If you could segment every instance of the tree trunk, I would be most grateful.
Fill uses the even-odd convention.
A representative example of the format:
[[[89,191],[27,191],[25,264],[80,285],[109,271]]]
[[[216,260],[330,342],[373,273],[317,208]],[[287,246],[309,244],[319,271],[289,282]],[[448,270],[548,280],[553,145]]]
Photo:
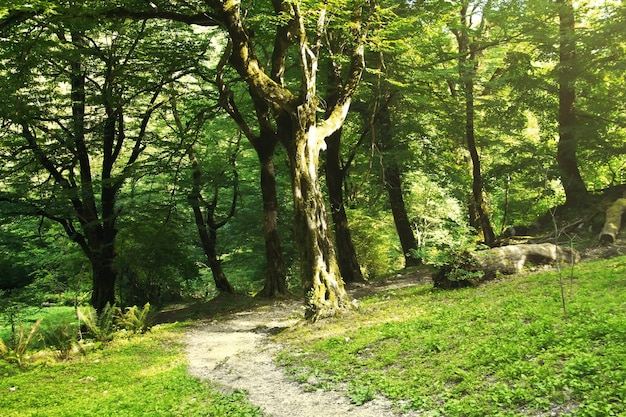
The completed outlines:
[[[604,225],[599,238],[601,244],[610,244],[614,243],[621,228],[622,215],[626,209],[626,198],[621,198],[613,202],[606,211],[606,216]]]
[[[388,195],[395,226],[401,245],[405,261],[405,267],[415,266],[421,264],[421,260],[412,254],[418,247],[408,216],[404,200],[400,167],[397,162],[390,157],[384,163],[384,182]],[[394,151],[394,145],[391,116],[389,106],[389,99],[387,99],[385,104],[380,107],[374,128],[375,137],[385,151]]]
[[[195,220],[201,243],[217,289],[222,292],[232,294],[236,291],[234,289],[227,279],[221,265],[221,261],[218,259],[216,249],[216,231],[210,228],[206,223],[203,216],[199,200],[192,203]]]
[[[273,155],[274,145],[269,150],[257,149],[257,154],[259,158],[261,169],[260,181],[262,194],[263,206],[262,214],[263,218],[263,235],[265,243],[265,247],[267,267],[265,283],[259,295],[266,297],[282,297],[288,294],[286,282],[286,268],[284,262],[283,253],[278,230],[278,208],[276,182],[275,172],[273,160]]]
[[[411,253],[417,249],[417,243],[409,220],[404,201],[402,187],[402,182],[398,165],[394,163],[389,163],[385,168],[385,182],[388,193],[391,206],[392,214],[403,252],[405,260],[405,267],[416,266],[421,264],[421,260]]]
[[[318,135],[313,124],[294,117],[293,126],[296,126],[293,139],[285,143],[290,162],[294,209],[294,227],[296,243],[299,251],[303,288],[307,295],[307,310],[305,314],[308,319],[315,320],[335,315],[339,311],[350,307],[350,302],[341,277],[327,221],[327,215],[323,196],[318,179],[319,153],[324,143],[324,138]],[[314,110],[310,114],[309,121],[314,120]],[[306,130],[299,128],[309,126]]]
[[[113,248],[113,241],[107,243],[103,242],[99,248],[91,248],[91,254],[90,261],[92,268],[92,287],[91,304],[96,310],[99,315],[108,303],[111,306],[115,304],[115,285],[117,274],[113,267],[113,260],[115,256],[115,252]]]
[[[326,154],[326,181],[330,203],[331,211],[331,216],[333,221],[338,263],[342,278],[346,283],[361,282],[365,282],[363,277],[351,235],[344,203],[343,192],[343,185],[344,173],[341,167],[340,160],[340,143],[342,130],[341,129],[326,138],[327,149]]]
[[[217,194],[212,205],[204,202],[201,193],[201,179],[202,173],[197,159],[193,147],[190,147],[188,153],[192,166],[193,171],[192,176],[192,190],[189,196],[189,201],[192,208],[197,229],[206,258],[211,271],[217,289],[222,292],[233,294],[235,291],[227,279],[221,265],[221,261],[217,257],[216,245],[217,237],[217,227],[212,219],[214,209],[217,202]],[[202,207],[207,208],[206,221],[202,211]],[[230,213],[235,211],[233,206]]]
[[[465,101],[465,137],[467,148],[470,154],[472,165],[472,207],[470,207],[470,213],[474,212],[480,226],[480,230],[484,243],[489,246],[493,246],[495,242],[495,235],[489,218],[487,205],[484,199],[483,184],[481,169],[481,163],[476,144],[474,122],[475,118],[474,99],[474,80],[476,75],[477,61],[476,47],[472,45],[468,34],[467,5],[464,5],[461,10],[461,23],[463,27],[459,30],[454,30],[459,49],[459,76],[463,89]]]
[[[559,8],[559,45],[560,51],[559,76],[559,141],[557,151],[557,161],[559,168],[562,182],[566,196],[566,206],[577,206],[585,203],[588,192],[579,170],[577,160],[577,139],[576,135],[577,121],[575,112],[576,52],[575,21],[573,4],[571,0],[558,0]]]

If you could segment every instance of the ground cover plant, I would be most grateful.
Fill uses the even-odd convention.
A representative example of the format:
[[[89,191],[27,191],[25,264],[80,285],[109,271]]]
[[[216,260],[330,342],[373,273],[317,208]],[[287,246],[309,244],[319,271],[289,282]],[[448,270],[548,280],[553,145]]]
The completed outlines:
[[[426,416],[617,416],[626,414],[626,256],[578,265],[571,277],[558,271],[518,276],[472,288],[451,291],[435,290],[426,285],[376,294],[362,300],[360,312],[350,316],[292,330],[277,336],[288,346],[278,359],[295,378],[312,388],[346,386],[353,403],[362,403],[380,395],[390,398],[401,408],[419,410]],[[567,316],[563,312],[559,278],[563,279]]]
[[[114,416],[241,416],[252,417],[262,415],[260,411],[246,402],[243,393],[219,394],[215,388],[188,375],[184,349],[181,343],[182,325],[159,325],[148,333],[127,338],[117,338],[104,349],[91,351],[81,358],[67,362],[32,364],[24,370],[0,360],[0,415],[8,417],[15,416]]]

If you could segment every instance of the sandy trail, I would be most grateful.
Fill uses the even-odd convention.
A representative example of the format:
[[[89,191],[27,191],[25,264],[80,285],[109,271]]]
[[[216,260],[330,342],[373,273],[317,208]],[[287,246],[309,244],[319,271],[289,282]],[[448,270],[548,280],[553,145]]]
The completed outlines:
[[[304,390],[303,386],[289,379],[283,370],[275,365],[274,358],[280,347],[267,336],[298,323],[303,314],[302,302],[292,301],[282,301],[274,305],[234,314],[228,318],[199,325],[188,332],[186,341],[190,373],[197,378],[210,380],[221,386],[224,391],[245,390],[251,403],[261,408],[270,417],[317,417],[321,416],[376,417],[419,416],[416,412],[400,414],[393,410],[392,403],[384,398],[378,398],[359,406],[352,404],[344,393],[337,391],[315,390]],[[384,288],[404,286],[408,281],[404,279],[403,283],[396,282]],[[411,279],[412,285],[417,284],[416,279]]]

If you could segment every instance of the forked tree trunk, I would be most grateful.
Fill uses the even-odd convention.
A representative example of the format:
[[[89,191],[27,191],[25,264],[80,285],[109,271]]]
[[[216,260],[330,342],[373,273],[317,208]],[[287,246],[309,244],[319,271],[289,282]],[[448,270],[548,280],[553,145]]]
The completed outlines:
[[[315,320],[335,315],[339,311],[349,308],[350,302],[341,277],[328,224],[323,194],[320,187],[318,175],[319,163],[319,155],[324,143],[324,138],[317,136],[315,126],[309,125],[309,130],[295,128],[294,137],[286,146],[290,162],[294,210],[294,227],[296,243],[299,251],[303,288],[307,294],[307,306],[306,317]],[[300,121],[296,120],[293,125],[302,126]]]
[[[216,248],[216,241],[217,239],[216,230],[211,229],[204,220],[199,201],[194,202],[192,201],[194,216],[197,228],[203,249],[217,289],[222,292],[232,294],[236,291],[229,282],[222,268],[221,262],[218,258]]]

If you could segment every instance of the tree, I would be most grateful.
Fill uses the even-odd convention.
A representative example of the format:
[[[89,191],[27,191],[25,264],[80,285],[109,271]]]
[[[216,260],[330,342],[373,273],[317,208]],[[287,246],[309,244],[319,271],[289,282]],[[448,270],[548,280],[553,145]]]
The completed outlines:
[[[577,70],[576,65],[576,48],[575,15],[572,0],[558,0],[559,10],[559,69],[558,73],[559,97],[559,110],[558,114],[559,132],[559,140],[557,154],[557,160],[561,174],[561,179],[566,196],[566,204],[572,206],[584,203],[588,194],[586,187],[579,170],[576,154],[577,148],[577,130],[578,126],[575,108],[576,91],[575,87]]]
[[[275,128],[272,123],[270,108],[267,103],[251,91],[256,123],[258,124],[258,133],[256,133],[244,116],[235,100],[233,91],[224,80],[225,67],[232,52],[232,42],[229,42],[223,55],[217,67],[216,84],[220,93],[220,101],[221,105],[236,123],[255,150],[260,166],[260,184],[262,199],[262,212],[263,234],[267,267],[264,286],[259,295],[266,297],[282,297],[287,294],[286,275],[286,269],[278,227],[278,205],[274,155],[279,140]],[[273,73],[279,72],[278,68]]]
[[[485,243],[490,246],[495,243],[495,234],[491,225],[485,200],[480,157],[478,151],[474,124],[475,120],[475,97],[474,86],[481,46],[477,41],[484,35],[487,23],[485,15],[490,2],[486,4],[463,1],[460,6],[459,25],[452,28],[458,45],[459,59],[458,57],[459,79],[465,104],[465,139],[471,160],[472,172],[472,203],[470,207],[470,213],[475,213]],[[479,15],[479,23],[473,20]]]
[[[294,224],[297,247],[299,251],[303,284],[308,299],[307,317],[315,319],[336,314],[338,310],[348,308],[350,304],[339,273],[334,247],[327,224],[327,215],[318,175],[320,151],[325,147],[325,138],[340,128],[346,116],[349,106],[364,67],[363,57],[364,51],[362,22],[365,5],[358,2],[352,5],[355,11],[348,29],[352,44],[351,65],[335,106],[329,110],[325,119],[318,122],[317,110],[320,103],[317,97],[318,68],[323,38],[328,30],[327,13],[335,13],[339,16],[340,9],[327,9],[327,5],[320,5],[317,10],[305,8],[305,4],[277,1],[273,2],[273,13],[278,22],[272,56],[274,63],[271,69],[278,72],[268,75],[257,58],[256,45],[241,15],[240,4],[209,2],[219,20],[224,25],[233,44],[233,50],[229,63],[247,83],[252,95],[265,101],[270,108],[277,125],[280,140],[287,152],[290,164],[294,205]],[[283,77],[287,68],[288,50],[293,45],[296,51],[296,61],[299,71],[298,94],[294,93],[283,84]],[[311,38],[307,29],[308,24],[313,28]]]
[[[174,121],[172,128],[181,139],[182,146],[186,151],[191,167],[191,188],[188,194],[188,201],[191,206],[195,223],[203,250],[212,273],[216,288],[220,291],[232,294],[236,291],[226,277],[217,254],[217,231],[224,226],[235,214],[237,204],[238,188],[238,174],[236,168],[236,159],[239,152],[239,143],[229,152],[227,164],[232,172],[232,177],[225,181],[228,185],[223,184],[219,181],[210,181],[210,175],[222,178],[227,176],[223,169],[208,173],[204,171],[196,150],[200,133],[204,127],[208,109],[204,108],[184,122],[177,103],[177,98],[171,98],[171,111]],[[222,219],[218,220],[216,212],[218,208],[219,189],[232,186],[233,192],[230,206]],[[208,200],[204,198],[203,191],[209,181],[211,185],[212,198]]]
[[[2,38],[2,92],[3,102],[1,118],[6,128],[2,146],[6,163],[2,172],[3,184],[1,200],[24,214],[44,217],[60,224],[70,239],[80,246],[92,267],[92,304],[99,312],[107,303],[114,304],[117,273],[114,267],[117,220],[124,210],[116,203],[126,181],[137,173],[140,166],[149,171],[151,155],[144,152],[149,145],[156,146],[148,129],[153,112],[164,103],[161,93],[166,86],[174,82],[193,62],[181,54],[166,56],[168,43],[185,43],[182,39],[171,35],[182,29],[173,25],[144,22],[115,21],[103,23],[89,20],[56,18],[27,20],[33,15],[16,13],[22,18],[2,22],[8,36]],[[188,50],[198,52],[197,44],[187,43]],[[171,33],[167,38],[158,36],[165,28]],[[20,67],[6,66],[14,62],[23,62]]]

